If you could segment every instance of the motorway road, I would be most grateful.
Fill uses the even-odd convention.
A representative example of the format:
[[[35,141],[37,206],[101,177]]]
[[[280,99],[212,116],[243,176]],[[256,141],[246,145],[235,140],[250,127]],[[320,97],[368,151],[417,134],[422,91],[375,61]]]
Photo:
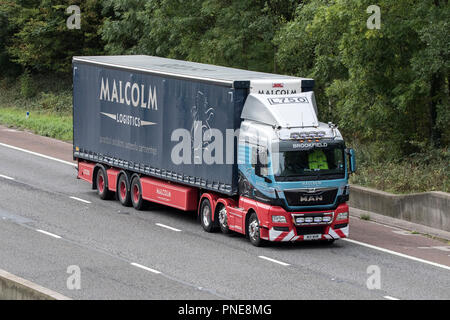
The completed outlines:
[[[156,205],[142,212],[123,207],[116,201],[101,201],[86,182],[76,179],[76,171],[71,158],[72,145],[24,132],[0,127],[0,268],[75,299],[403,299],[450,299],[450,247],[448,243],[368,221],[352,218],[350,225],[350,240],[339,240],[329,247],[315,243],[273,244],[263,248],[255,248],[242,236],[204,233],[194,214]],[[81,273],[81,289],[68,289],[68,266],[79,266]],[[380,269],[380,289],[368,289],[368,267],[374,265]],[[12,146],[34,151],[40,155],[12,148]],[[56,159],[43,158],[42,154]]]

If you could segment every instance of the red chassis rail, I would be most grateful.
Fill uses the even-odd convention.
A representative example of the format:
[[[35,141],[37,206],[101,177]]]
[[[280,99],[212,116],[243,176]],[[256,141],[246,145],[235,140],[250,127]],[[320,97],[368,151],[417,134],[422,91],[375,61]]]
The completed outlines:
[[[134,174],[133,177],[138,177],[142,188],[141,195],[144,200],[155,202],[186,211],[200,210],[200,205],[205,198],[209,201],[213,213],[212,222],[217,218],[218,208],[226,208],[228,229],[242,234],[246,234],[249,213],[256,212],[259,222],[261,239],[272,241],[334,240],[348,237],[349,231],[348,205],[346,203],[340,204],[335,210],[327,210],[300,212],[289,212],[278,206],[273,206],[244,197],[239,197],[238,203],[233,198],[229,198],[222,195],[210,192],[203,193],[199,196],[199,188],[186,186],[163,180]],[[120,175],[131,174],[116,168],[105,168],[100,164],[84,161],[78,161],[78,177],[90,183],[95,187],[98,170],[102,168],[106,169],[106,184],[109,191],[116,192]],[[316,222],[315,218],[322,220],[325,216],[329,220]],[[275,223],[274,215],[278,218]],[[278,217],[285,217],[281,221]]]

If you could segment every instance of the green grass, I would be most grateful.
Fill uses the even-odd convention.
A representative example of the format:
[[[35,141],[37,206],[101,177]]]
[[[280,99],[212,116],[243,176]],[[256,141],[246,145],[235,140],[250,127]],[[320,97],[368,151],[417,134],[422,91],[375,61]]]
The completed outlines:
[[[65,141],[72,141],[72,103],[71,84],[69,79],[50,77],[42,75],[31,78],[7,79],[0,79],[0,124],[21,129],[29,130],[37,134]],[[30,116],[26,118],[26,111],[30,112]]]
[[[26,119],[26,113],[23,109],[17,108],[6,108],[0,107],[0,123],[7,126],[22,129],[27,129],[39,135],[50,137],[65,141],[72,141],[72,116],[68,115],[64,116],[52,114],[46,111],[42,111],[34,110],[30,111],[30,116]]]

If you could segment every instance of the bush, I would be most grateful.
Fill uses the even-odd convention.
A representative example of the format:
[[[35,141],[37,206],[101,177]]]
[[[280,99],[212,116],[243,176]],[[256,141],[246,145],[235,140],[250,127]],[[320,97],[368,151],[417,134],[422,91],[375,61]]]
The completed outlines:
[[[72,105],[72,96],[70,92],[64,92],[57,95],[51,92],[47,93],[44,92],[41,94],[42,98],[38,101],[42,105],[42,109],[58,114],[65,113],[63,114],[71,113]]]
[[[381,143],[377,144],[368,144],[360,145],[355,149],[357,161],[357,172],[351,176],[350,183],[374,188],[394,193],[404,193],[434,191],[439,191],[450,192],[450,172],[449,168],[450,158],[450,150],[447,148],[438,149],[429,147],[409,156],[401,158],[397,158],[390,153]]]
[[[20,92],[23,97],[27,98],[31,98],[35,96],[37,92],[36,87],[32,78],[30,72],[26,71],[20,77]]]

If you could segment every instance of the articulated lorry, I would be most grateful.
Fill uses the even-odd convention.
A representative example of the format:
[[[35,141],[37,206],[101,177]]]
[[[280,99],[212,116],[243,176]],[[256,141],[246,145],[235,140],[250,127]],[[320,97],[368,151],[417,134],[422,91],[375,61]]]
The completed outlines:
[[[78,178],[88,181],[102,199],[117,198],[122,205],[141,210],[150,201],[185,211],[196,211],[202,228],[208,232],[220,229],[223,233],[236,232],[247,236],[253,245],[259,246],[268,241],[291,241],[316,240],[326,243],[348,236],[349,226],[348,200],[349,196],[348,176],[355,170],[354,150],[347,148],[340,132],[334,124],[319,122],[314,92],[314,80],[148,56],[98,56],[73,58],[73,158],[78,161]]]

